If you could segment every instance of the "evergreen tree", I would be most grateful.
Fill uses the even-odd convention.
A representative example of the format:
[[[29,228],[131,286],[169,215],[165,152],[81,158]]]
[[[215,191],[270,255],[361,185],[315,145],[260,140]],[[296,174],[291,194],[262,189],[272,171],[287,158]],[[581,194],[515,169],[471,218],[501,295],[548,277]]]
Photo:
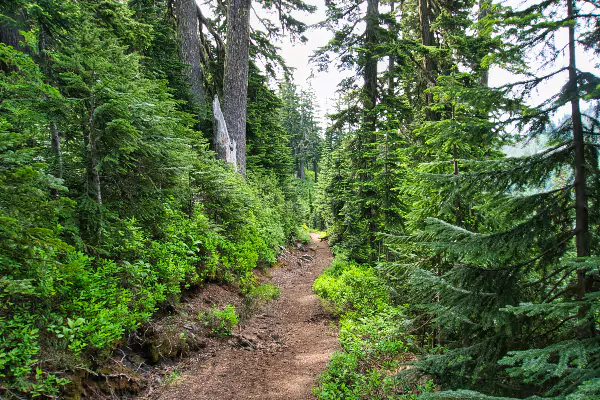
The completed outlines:
[[[397,264],[396,271],[407,271],[418,308],[432,316],[437,341],[447,347],[423,357],[416,365],[437,377],[444,389],[454,389],[424,396],[439,398],[488,398],[483,395],[519,397],[536,395],[551,398],[591,398],[597,394],[598,353],[597,330],[597,258],[598,238],[585,227],[598,223],[592,203],[597,199],[597,150],[586,143],[578,102],[585,100],[595,102],[586,90],[585,82],[597,80],[595,76],[577,70],[575,62],[575,31],[584,27],[586,17],[578,13],[571,2],[560,4],[545,2],[518,11],[506,10],[505,35],[514,35],[516,47],[548,57],[548,65],[558,58],[549,38],[563,31],[569,32],[569,62],[548,74],[541,74],[501,88],[458,91],[456,83],[432,88],[433,98],[443,93],[461,101],[450,104],[451,119],[424,125],[423,132],[437,132],[439,138],[452,137],[461,125],[473,130],[474,135],[461,129],[459,149],[469,143],[475,145],[458,173],[440,163],[429,165],[427,179],[441,196],[436,199],[442,213],[432,218],[431,208],[422,208],[419,215],[428,217],[412,239],[390,239],[406,255],[404,264]],[[498,133],[515,123],[530,139],[548,134],[551,139],[548,148],[536,154],[517,158],[498,158],[488,151],[476,156],[487,145],[498,150]],[[542,103],[527,107],[523,102],[539,85],[562,72],[570,73],[561,91]],[[559,187],[548,188],[548,182],[566,168],[571,169],[569,180]],[[413,242],[439,267],[431,269],[426,257],[408,256]],[[570,105],[572,115],[558,126],[552,124],[553,117],[563,110]],[[508,47],[506,55],[516,71],[523,67],[514,56],[519,50]],[[462,109],[467,111],[468,124],[460,124]],[[584,124],[591,126],[597,123],[590,115]],[[500,36],[509,44],[509,36]]]

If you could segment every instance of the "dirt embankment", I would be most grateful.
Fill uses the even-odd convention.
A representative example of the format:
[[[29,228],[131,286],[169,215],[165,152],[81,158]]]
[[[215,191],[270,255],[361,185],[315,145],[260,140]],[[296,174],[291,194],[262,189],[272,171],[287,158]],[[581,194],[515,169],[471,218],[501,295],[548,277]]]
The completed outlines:
[[[184,361],[184,372],[171,383],[147,394],[146,399],[176,400],[258,399],[264,400],[279,399],[313,399],[312,388],[315,384],[319,373],[324,370],[332,353],[337,347],[336,333],[327,314],[322,310],[319,300],[312,292],[311,288],[314,281],[330,263],[332,257],[326,242],[321,242],[316,234],[311,234],[313,242],[302,251],[287,252],[280,260],[280,266],[271,269],[269,281],[282,289],[280,298],[266,304],[253,316],[236,328],[232,338],[217,340],[209,340],[204,348]]]

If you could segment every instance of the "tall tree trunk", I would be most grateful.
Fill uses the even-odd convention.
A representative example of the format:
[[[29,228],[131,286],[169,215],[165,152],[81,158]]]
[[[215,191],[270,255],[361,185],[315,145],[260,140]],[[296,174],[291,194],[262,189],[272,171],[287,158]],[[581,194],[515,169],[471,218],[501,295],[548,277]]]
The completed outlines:
[[[51,134],[51,149],[54,156],[54,176],[62,180],[64,171],[60,138],[59,132],[56,123],[52,122],[50,126]],[[57,199],[59,198],[59,191],[56,189],[51,189],[51,194],[52,198]]]
[[[314,178],[315,183],[318,182],[318,174],[317,176],[318,170],[318,164],[316,159],[313,159],[312,163],[313,165],[313,169],[315,178]]]
[[[488,15],[490,11],[490,6],[491,0],[479,0],[478,7],[479,5],[478,17],[478,21],[480,21]],[[481,85],[485,86],[489,86],[489,69],[486,67],[482,67],[481,78],[481,82],[480,80]]]
[[[423,46],[434,46],[434,41],[433,34],[431,30],[431,21],[433,17],[431,12],[430,5],[428,0],[419,0],[419,14],[421,30],[421,42]],[[425,75],[423,80],[424,84],[424,88],[431,88],[433,85],[432,78],[432,74],[434,70],[434,61],[430,55],[426,54],[423,61],[423,66]],[[425,104],[428,105],[433,102],[433,97],[432,93],[425,93]],[[435,116],[433,112],[427,109],[426,114],[428,120],[435,120]]]
[[[463,221],[461,212],[460,208],[460,197],[456,194],[455,205],[455,221],[456,225],[462,227]],[[453,144],[453,175],[459,175],[458,154],[458,149],[456,144]],[[458,187],[458,182],[456,184]]]
[[[9,17],[13,19],[13,21],[0,21],[0,42],[21,51],[27,51],[19,45],[23,38],[19,31],[25,27],[21,27],[23,18],[22,11],[15,11],[7,10],[3,12]],[[7,64],[0,60],[0,70],[8,72],[10,69]]]
[[[62,156],[62,152],[60,138],[60,134],[57,126],[54,121],[51,125],[51,147],[54,154],[56,158],[55,164],[56,174],[55,176],[60,179],[62,179],[64,174],[64,166]]]
[[[575,22],[568,27],[569,35],[569,86],[571,94],[571,117],[573,133],[574,163],[575,219],[575,229],[576,251],[578,257],[585,257],[590,256],[590,250],[588,208],[586,190],[585,146],[582,120],[579,101],[578,84],[578,76],[576,66],[576,52]],[[577,297],[582,301],[592,282],[585,269],[581,269],[577,271],[578,280],[577,289]],[[575,21],[574,0],[567,0],[568,20]],[[589,335],[593,328],[593,320],[591,324],[586,324],[588,328],[583,328],[581,334],[585,336]],[[579,308],[579,317],[584,318],[589,311],[587,305]]]
[[[419,0],[419,14],[421,30],[421,41],[422,45],[427,46],[433,46],[434,43],[433,36],[431,29],[431,22],[432,16],[428,0]],[[424,61],[424,67],[426,72],[429,73],[433,70],[433,62],[429,56],[425,56]]]
[[[367,129],[374,131],[375,127],[376,117],[373,112],[377,102],[377,75],[378,71],[377,66],[378,59],[374,56],[373,52],[377,43],[377,31],[379,23],[379,0],[368,0],[367,5],[365,40],[365,46],[368,52],[365,58],[364,77],[365,103],[365,116],[364,121]]]
[[[393,73],[394,65],[394,54],[390,54],[388,61],[388,74],[389,72],[388,81],[388,95],[393,97],[394,93],[395,85]],[[395,5],[394,0],[391,0],[390,5],[391,13],[395,21],[395,17],[394,13],[395,9]],[[397,33],[394,28],[390,23],[389,29],[393,31],[393,36],[396,37]]]
[[[379,25],[379,0],[368,0],[367,5],[365,39],[365,45],[366,51],[364,71],[364,88],[365,96],[364,105],[365,111],[364,122],[365,138],[366,146],[363,146],[362,152],[369,152],[376,141],[376,127],[377,117],[375,113],[375,108],[377,104],[378,92],[377,94],[378,60],[374,53],[375,48],[377,45],[377,32]],[[373,201],[369,206],[365,201],[364,208],[365,217],[369,220],[369,247],[372,251],[373,261],[376,256],[376,243],[377,221],[378,211],[373,203]],[[376,160],[371,157],[367,157],[363,155],[363,170],[368,170],[370,166],[374,166]],[[363,189],[363,197],[373,197],[375,194],[373,189]],[[363,183],[369,182],[372,178],[367,172],[360,175]]]
[[[203,85],[203,71],[201,62],[202,58],[201,53],[201,43],[199,37],[199,25],[195,0],[174,0],[174,9],[177,25],[178,41],[180,58],[182,62],[188,65],[185,70],[185,74],[187,78],[190,89],[191,100],[193,105],[197,106],[203,103],[205,97]]]
[[[306,176],[305,171],[305,162],[303,158],[300,158],[299,160],[298,173],[298,177],[301,179],[305,179]]]
[[[19,25],[23,25],[23,11],[17,10],[10,10],[3,12],[14,21],[7,20],[3,20],[0,24],[0,42],[1,42],[16,49],[22,50],[19,42],[23,40],[23,36],[20,34],[20,30],[25,27]]]
[[[94,125],[94,119],[95,103],[92,95],[90,99],[89,108],[82,111],[81,120],[85,152],[84,152],[86,184],[86,188],[87,196],[94,199],[97,205],[95,216],[84,211],[82,218],[88,221],[85,225],[88,235],[98,243],[102,240],[102,219],[101,208],[103,200],[102,196],[97,143],[98,139],[98,135]]]
[[[571,105],[574,147],[575,179],[574,185],[575,193],[576,228],[575,226],[576,240],[577,256],[584,257],[590,255],[589,231],[588,222],[588,210],[586,192],[585,148],[584,142],[583,127],[578,95],[578,90],[575,48],[575,27],[573,23],[569,28],[569,84],[572,94]],[[568,6],[568,19],[574,20],[574,9],[573,0],[567,0]]]
[[[92,193],[95,198],[96,202],[100,207],[102,204],[102,199],[101,182],[99,168],[97,141],[98,139],[94,125],[94,116],[95,107],[93,106],[89,110],[87,147],[88,154],[88,170],[91,180]]]
[[[245,178],[246,172],[246,114],[249,60],[249,28],[250,22],[251,0],[229,0],[227,15],[226,53],[225,60],[223,94],[223,112],[229,133],[237,145],[237,160],[238,170]]]

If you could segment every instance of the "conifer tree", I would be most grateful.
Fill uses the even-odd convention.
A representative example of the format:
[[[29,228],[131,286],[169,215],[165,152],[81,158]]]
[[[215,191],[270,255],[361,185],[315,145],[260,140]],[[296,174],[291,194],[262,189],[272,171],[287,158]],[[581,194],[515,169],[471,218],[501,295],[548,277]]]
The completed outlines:
[[[584,136],[585,126],[596,126],[594,115],[581,116],[578,103],[585,101],[596,107],[587,82],[597,82],[597,76],[577,70],[575,62],[576,32],[582,30],[579,39],[583,41],[591,33],[585,31],[586,20],[595,14],[578,13],[575,2],[568,1],[563,3],[541,2],[518,11],[506,10],[500,38],[507,44],[513,40],[517,47],[506,46],[505,58],[515,71],[524,70],[516,55],[522,50],[549,57],[546,65],[556,66],[550,73],[535,71],[521,82],[498,88],[461,89],[444,78],[432,93],[460,100],[451,104],[452,118],[426,125],[423,129],[451,139],[461,125],[474,131],[460,129],[460,147],[475,146],[461,163],[461,174],[440,163],[428,165],[426,178],[439,194],[440,214],[424,220],[425,226],[411,238],[390,238],[406,256],[404,264],[396,264],[396,271],[408,273],[419,309],[429,313],[446,349],[431,353],[416,363],[424,371],[434,374],[445,389],[454,389],[424,396],[434,398],[483,398],[487,395],[519,398],[536,395],[551,398],[591,398],[599,393],[596,379],[598,368],[597,315],[598,237],[586,227],[599,221],[593,205],[597,197],[597,151]],[[497,158],[492,151],[501,145],[501,132],[515,123],[530,140],[545,134],[550,138],[549,147],[537,154],[516,158]],[[565,78],[563,87],[546,101],[528,106],[524,101],[543,81]],[[555,64],[559,50],[553,48],[550,39],[561,32],[569,33],[567,65]],[[426,257],[415,257],[415,245],[444,269],[432,270]],[[567,106],[571,109],[570,116],[555,126],[553,118]],[[569,178],[557,187],[549,185],[553,177],[566,171]],[[459,219],[456,214],[456,198],[469,199],[468,205],[461,201]],[[431,209],[423,208],[420,216],[432,216]],[[466,116],[469,124],[459,123]],[[484,23],[491,13],[479,22]]]

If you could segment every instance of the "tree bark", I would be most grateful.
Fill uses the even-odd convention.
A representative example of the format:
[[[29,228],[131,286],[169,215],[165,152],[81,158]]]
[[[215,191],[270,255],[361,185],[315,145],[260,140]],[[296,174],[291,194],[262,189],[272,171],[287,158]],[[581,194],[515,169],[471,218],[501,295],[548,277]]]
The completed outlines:
[[[305,169],[305,162],[303,158],[300,158],[299,161],[298,173],[298,177],[301,179],[305,179],[306,178]]]
[[[23,38],[19,31],[20,31],[20,27],[18,26],[22,24],[23,17],[22,12],[16,11],[12,13],[8,10],[8,17],[13,19],[15,21],[5,21],[0,23],[0,42],[19,50],[23,50],[20,45],[20,41],[24,39]]]
[[[197,106],[203,103],[205,97],[203,85],[203,75],[201,51],[201,45],[199,37],[199,25],[195,0],[174,0],[174,9],[177,25],[178,41],[180,58],[182,62],[188,65],[185,70],[185,74],[187,78],[190,89],[191,100],[193,105]]]
[[[16,12],[12,13],[9,9],[6,14],[15,21],[8,21],[0,22],[0,42],[8,46],[12,46],[14,49],[22,51],[27,50],[21,47],[19,42],[23,40],[22,36],[19,32],[22,21],[22,13]],[[0,60],[0,70],[7,72],[9,72],[11,69],[4,61]]]
[[[569,85],[572,93],[571,106],[573,131],[575,180],[574,182],[575,196],[576,225],[575,229],[576,237],[577,256],[584,257],[590,255],[588,212],[586,189],[585,150],[582,120],[579,101],[575,49],[575,25],[569,25]],[[574,20],[574,11],[573,0],[567,0],[568,4],[568,19]]]
[[[251,0],[229,0],[227,15],[226,49],[224,75],[223,96],[223,112],[229,133],[236,145],[238,171],[245,177],[246,173],[246,117],[247,95],[249,63],[249,33]]]
[[[574,161],[575,219],[575,230],[576,252],[578,257],[585,257],[590,256],[590,247],[588,209],[586,190],[585,146],[582,120],[579,101],[578,84],[578,76],[576,65],[575,45],[576,41],[575,32],[575,23],[569,26],[569,42],[568,46],[569,54],[569,85],[571,93],[571,117],[573,133]],[[592,283],[592,279],[587,274],[585,269],[579,269],[577,273],[577,299],[583,300]],[[568,20],[575,21],[574,0],[567,0]],[[594,331],[594,324],[593,320],[581,329],[581,336],[587,336]],[[588,305],[581,305],[578,313],[580,318],[585,318],[589,311]]]
[[[54,121],[50,126],[51,132],[51,147],[54,154],[56,158],[55,164],[56,170],[56,178],[63,179],[64,169],[61,146],[60,137],[57,125]]]
[[[365,35],[365,46],[367,51],[364,69],[364,84],[365,98],[364,105],[365,111],[364,121],[365,139],[367,146],[363,147],[363,151],[370,151],[371,147],[376,141],[376,127],[377,117],[375,112],[375,108],[377,104],[378,95],[377,91],[378,59],[374,53],[375,48],[377,45],[377,31],[379,27],[379,0],[367,0],[366,26]],[[373,203],[369,205],[365,201],[364,208],[365,217],[369,219],[369,247],[372,251],[372,261],[376,256],[376,245],[377,219],[378,211]],[[370,189],[360,189],[364,191],[363,196],[368,197],[372,197],[376,195],[371,187]],[[376,160],[371,157],[364,157],[363,163],[374,165]],[[361,175],[361,180],[366,183],[372,179],[369,173],[365,173]],[[363,165],[364,170],[369,170],[369,165]]]
[[[227,127],[223,113],[222,113],[219,101],[218,96],[215,96],[212,107],[213,107],[214,146],[217,158],[232,164],[235,171],[237,171],[237,159],[236,148],[237,148],[235,140],[229,135]]]
[[[394,54],[390,54],[388,61],[388,74],[389,72],[388,81],[388,96],[394,96],[395,83],[393,74],[394,64]],[[395,17],[394,13],[395,9],[395,4],[394,0],[391,0],[390,5],[391,13],[395,21]],[[393,30],[393,34],[396,38],[397,34],[394,28],[390,23],[390,30]]]
[[[491,9],[489,9],[491,1],[485,0],[479,0],[478,22],[480,21],[488,15]],[[487,67],[483,68],[482,66],[481,78],[480,83],[484,86],[489,86],[489,70]]]
[[[95,107],[92,102],[92,106],[89,111],[88,118],[87,146],[88,160],[88,173],[91,181],[92,193],[98,205],[102,206],[102,199],[101,182],[99,168],[97,141],[98,139],[94,125],[94,115]]]
[[[428,0],[419,0],[419,14],[421,30],[421,41],[423,46],[432,46],[434,42],[433,37],[431,30],[431,21],[432,17]],[[433,70],[433,66],[431,58],[425,55],[424,61],[424,65],[425,69],[428,73]]]
[[[421,42],[423,46],[434,46],[434,41],[431,26],[432,14],[430,8],[429,0],[419,0],[419,14],[421,30]],[[423,81],[425,84],[425,88],[430,88],[433,86],[432,77],[432,73],[434,69],[434,62],[429,54],[425,54],[423,62],[424,73],[425,75]],[[425,104],[427,105],[432,103],[433,99],[433,95],[430,93],[425,93]],[[426,114],[428,120],[434,120],[435,116],[431,111],[427,110]]]
[[[376,116],[372,112],[376,105],[377,101],[377,75],[378,71],[377,66],[378,58],[372,53],[377,45],[377,31],[379,24],[379,0],[368,0],[367,5],[365,40],[365,46],[368,52],[365,58],[364,77],[365,103],[365,118],[366,128],[373,130],[375,129]]]

